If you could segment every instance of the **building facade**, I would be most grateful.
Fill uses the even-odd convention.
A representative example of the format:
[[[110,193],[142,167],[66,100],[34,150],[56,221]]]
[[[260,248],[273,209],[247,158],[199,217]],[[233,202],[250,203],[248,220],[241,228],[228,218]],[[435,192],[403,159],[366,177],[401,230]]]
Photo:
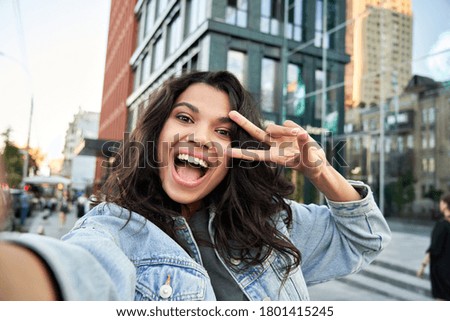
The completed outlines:
[[[129,7],[120,12],[115,10],[119,1],[112,1],[111,20],[120,20],[123,26],[135,25],[134,34],[135,45],[130,52],[128,44],[119,68],[110,72],[111,79],[124,68],[133,79],[126,83],[132,85],[128,92],[124,89],[118,100],[108,109],[104,102],[114,93],[114,80],[109,83],[105,82],[100,130],[110,127],[109,116],[127,110],[126,127],[116,127],[130,132],[134,128],[150,94],[167,79],[191,70],[227,70],[235,74],[243,83],[259,104],[264,118],[268,122],[282,123],[284,119],[290,119],[318,133],[323,128],[336,133],[342,133],[344,122],[344,87],[335,85],[344,82],[344,68],[350,57],[345,53],[345,28],[338,28],[330,33],[326,32],[344,23],[346,14],[346,0],[193,0],[138,0],[131,13]],[[122,46],[109,39],[108,54],[116,46]],[[117,31],[111,21],[110,33]],[[128,35],[130,30],[124,27],[122,32]],[[121,14],[121,18],[113,18],[113,14]],[[287,23],[283,23],[285,14]],[[107,57],[107,71],[109,66]]]
[[[99,113],[94,112],[84,111],[80,108],[77,114],[76,113],[66,132],[65,143],[63,151],[64,160],[62,166],[61,175],[70,178],[72,182],[71,186],[73,190],[84,192],[87,187],[91,187],[94,182],[94,178],[96,163],[96,158],[92,156],[77,155],[76,150],[82,141],[86,139],[95,139],[98,137],[99,119]]]
[[[95,175],[95,190],[99,187],[105,179],[108,174],[107,162],[109,142],[121,141],[126,130],[127,112],[126,100],[132,90],[133,75],[129,60],[136,46],[136,21],[134,11],[136,0],[111,0],[110,15],[103,90],[98,139],[97,141],[92,141],[93,146],[91,150],[84,153],[97,156]]]
[[[385,156],[384,189],[386,204],[385,213],[389,215],[429,219],[431,215],[435,215],[437,210],[434,204],[427,203],[424,199],[436,199],[439,195],[450,191],[450,88],[448,84],[437,82],[425,77],[413,76],[401,95],[388,100],[384,121],[385,131],[384,141],[381,140],[380,129],[380,110],[378,106],[367,106],[363,108],[355,108],[347,111],[346,116],[345,135],[347,139],[346,149],[347,177],[367,181],[373,188],[376,194],[379,194],[380,155],[383,151]]]
[[[412,26],[413,22],[411,0],[347,0],[348,6],[348,19],[354,19],[353,23],[349,24],[346,40],[347,51],[351,56],[351,61],[346,67],[346,92],[345,103],[347,107],[354,107],[360,105],[378,105],[387,98],[400,94],[408,83],[411,77],[412,43]]]
[[[327,72],[323,72],[323,54],[321,36],[322,32],[323,0],[262,0],[248,1],[225,0],[221,1],[201,0],[168,1],[147,0],[138,2],[135,9],[138,22],[137,47],[130,60],[134,74],[134,85],[132,94],[127,98],[128,114],[128,130],[133,128],[149,94],[165,80],[186,70],[229,70],[236,75],[259,102],[265,119],[279,123],[287,118],[302,124],[321,127],[321,96],[314,91],[325,83],[329,86],[343,81],[345,63],[349,61],[344,46],[345,28],[326,36],[324,43],[327,51]],[[345,1],[329,0],[327,10],[327,28],[331,29],[345,20]],[[327,113],[343,114],[343,99],[344,91],[342,87],[327,92]],[[286,60],[287,86],[287,95],[283,98],[283,64]],[[283,18],[285,2],[290,6],[287,13],[288,21],[284,32]],[[342,129],[344,119],[335,117],[339,123]],[[288,53],[283,57],[283,44]],[[297,99],[301,90],[305,95]],[[284,44],[283,32],[287,39]]]

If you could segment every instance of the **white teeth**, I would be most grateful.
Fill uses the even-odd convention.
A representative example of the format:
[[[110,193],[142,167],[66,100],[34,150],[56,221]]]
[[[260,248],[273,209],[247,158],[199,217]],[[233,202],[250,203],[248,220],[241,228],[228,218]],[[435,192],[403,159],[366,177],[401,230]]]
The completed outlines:
[[[196,157],[191,156],[187,154],[178,154],[177,157],[179,160],[188,161],[188,162],[193,164],[198,165],[204,168],[208,168],[208,164],[203,160]]]

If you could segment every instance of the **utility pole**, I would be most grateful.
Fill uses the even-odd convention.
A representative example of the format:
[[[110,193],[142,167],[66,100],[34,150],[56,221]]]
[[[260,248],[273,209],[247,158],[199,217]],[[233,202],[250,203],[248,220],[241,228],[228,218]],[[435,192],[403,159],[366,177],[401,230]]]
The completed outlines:
[[[287,68],[289,55],[288,54],[288,46],[286,34],[287,29],[288,21],[289,0],[284,0],[284,7],[283,22],[282,35],[283,33],[281,52],[281,56],[282,82],[282,89],[281,110],[281,114],[280,123],[283,124],[285,120],[286,122],[287,108],[286,100],[287,96]]]

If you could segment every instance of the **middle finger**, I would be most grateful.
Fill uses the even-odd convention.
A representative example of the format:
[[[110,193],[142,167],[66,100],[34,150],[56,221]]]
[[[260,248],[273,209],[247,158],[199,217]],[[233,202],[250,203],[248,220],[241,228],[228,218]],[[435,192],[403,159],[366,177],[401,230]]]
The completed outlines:
[[[231,111],[229,114],[230,119],[231,119],[243,129],[250,135],[261,142],[266,142],[270,140],[270,139],[269,135],[265,131],[258,127],[238,112],[236,111]]]

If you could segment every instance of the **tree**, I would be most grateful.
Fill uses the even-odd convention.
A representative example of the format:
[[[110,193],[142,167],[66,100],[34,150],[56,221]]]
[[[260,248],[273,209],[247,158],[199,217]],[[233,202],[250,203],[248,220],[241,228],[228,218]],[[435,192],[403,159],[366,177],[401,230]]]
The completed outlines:
[[[39,148],[30,148],[29,151],[29,167],[35,174],[38,173],[40,167],[45,158],[45,156]]]
[[[386,185],[385,190],[386,203],[390,205],[392,210],[402,215],[405,205],[413,202],[415,197],[414,188],[415,179],[412,171],[407,171],[404,175],[398,176],[396,181]]]
[[[8,185],[12,188],[18,187],[18,186],[22,180],[23,161],[23,155],[18,147],[13,144],[10,140],[10,134],[12,130],[11,128],[7,128],[5,132],[1,134],[4,138],[4,147],[2,155],[4,163],[6,174],[6,178]]]

